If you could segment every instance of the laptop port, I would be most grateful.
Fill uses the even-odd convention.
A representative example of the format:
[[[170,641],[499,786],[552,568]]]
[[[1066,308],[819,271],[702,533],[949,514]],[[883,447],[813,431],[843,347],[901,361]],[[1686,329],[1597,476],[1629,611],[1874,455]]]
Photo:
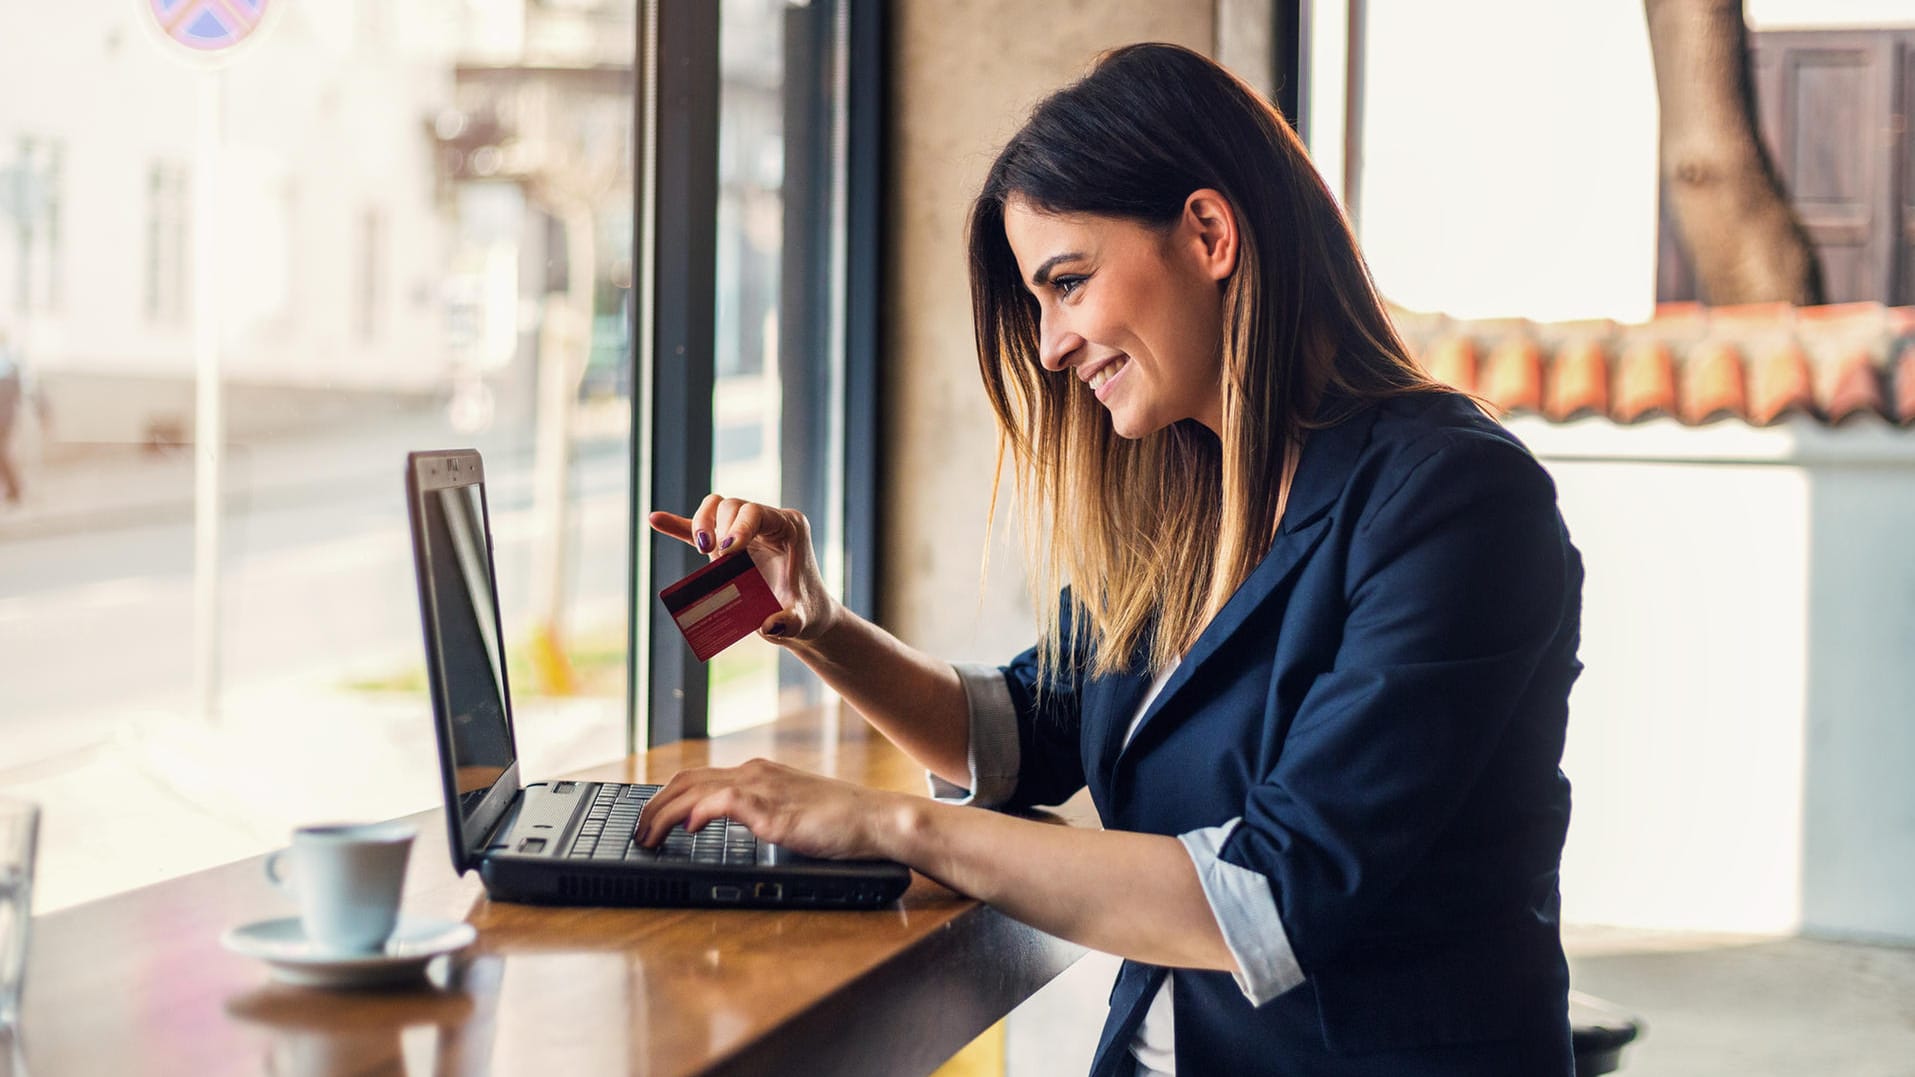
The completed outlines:
[[[799,903],[815,903],[818,898],[816,888],[808,886],[794,886],[792,893],[793,901]]]
[[[779,883],[765,883],[761,882],[754,885],[754,898],[760,900],[783,901],[784,886]]]
[[[740,901],[742,894],[741,887],[727,885],[720,885],[711,887],[711,897],[713,901],[734,902]]]

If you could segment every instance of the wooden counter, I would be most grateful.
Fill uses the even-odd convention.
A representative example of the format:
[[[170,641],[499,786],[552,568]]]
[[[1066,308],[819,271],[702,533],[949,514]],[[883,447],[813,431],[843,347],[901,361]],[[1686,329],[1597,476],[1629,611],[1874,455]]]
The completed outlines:
[[[897,907],[869,912],[546,908],[489,902],[474,876],[453,877],[442,813],[420,813],[403,912],[469,921],[479,929],[479,941],[458,957],[434,962],[429,983],[397,991],[336,992],[278,986],[260,963],[223,951],[217,939],[231,925],[293,913],[288,900],[266,883],[257,857],[43,917],[35,922],[23,1024],[27,1066],[34,1074],[651,1074],[815,1073],[897,1075],[928,1072],[1074,961],[1082,951],[918,876]],[[659,782],[679,768],[763,756],[878,787],[922,792],[922,772],[854,716],[830,706],[725,738],[674,745],[570,777]],[[1095,825],[1082,796],[1064,814],[1072,824]]]

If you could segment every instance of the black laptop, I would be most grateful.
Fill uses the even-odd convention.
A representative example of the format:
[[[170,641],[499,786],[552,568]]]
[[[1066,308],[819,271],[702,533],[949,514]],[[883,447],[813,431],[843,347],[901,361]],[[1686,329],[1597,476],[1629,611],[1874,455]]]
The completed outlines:
[[[631,837],[643,805],[660,786],[587,781],[520,782],[482,460],[475,449],[409,453],[406,474],[407,496],[452,859],[460,874],[476,868],[493,899],[571,905],[878,907],[896,900],[909,885],[909,869],[889,861],[832,861],[804,857],[758,839],[740,824],[721,818],[694,834],[678,826],[657,850],[638,847]]]

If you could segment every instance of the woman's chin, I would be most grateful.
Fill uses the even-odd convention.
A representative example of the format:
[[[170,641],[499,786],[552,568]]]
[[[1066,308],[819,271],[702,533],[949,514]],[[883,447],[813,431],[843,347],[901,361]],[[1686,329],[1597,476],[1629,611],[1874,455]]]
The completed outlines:
[[[1111,415],[1113,430],[1118,436],[1128,440],[1139,440],[1161,429],[1165,424],[1151,422],[1145,417],[1124,410],[1112,410]]]

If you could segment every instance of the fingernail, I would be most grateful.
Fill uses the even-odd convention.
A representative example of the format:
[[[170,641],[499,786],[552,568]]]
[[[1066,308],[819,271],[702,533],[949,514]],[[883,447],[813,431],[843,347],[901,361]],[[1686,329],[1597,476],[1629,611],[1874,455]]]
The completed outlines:
[[[786,631],[786,626],[782,623],[775,623],[766,630],[768,635],[782,637]]]
[[[708,532],[701,530],[696,532],[695,538],[697,549],[701,552],[709,552],[712,547],[712,537]]]
[[[734,536],[727,536],[719,545],[719,550],[724,550],[729,548],[734,544],[735,538]]]

